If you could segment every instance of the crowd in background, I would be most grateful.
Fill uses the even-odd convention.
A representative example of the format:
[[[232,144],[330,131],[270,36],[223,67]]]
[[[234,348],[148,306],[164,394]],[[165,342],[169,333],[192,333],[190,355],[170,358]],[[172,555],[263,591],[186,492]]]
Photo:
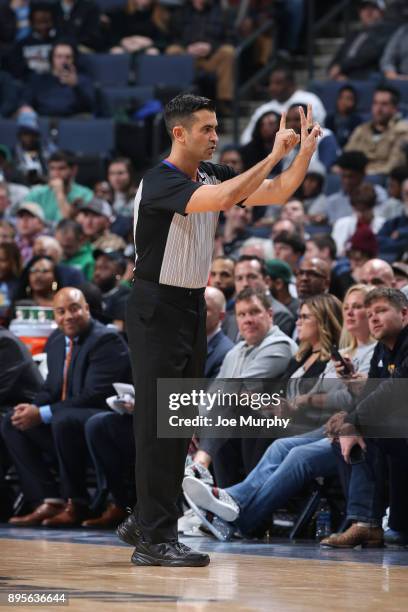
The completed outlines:
[[[264,533],[275,512],[285,507],[317,478],[335,480],[342,457],[341,478],[350,528],[327,545],[382,545],[381,521],[386,505],[390,506],[388,541],[408,544],[406,485],[408,450],[405,440],[363,440],[362,413],[368,410],[361,381],[405,377],[408,308],[408,122],[397,81],[407,80],[406,31],[381,0],[360,3],[360,27],[345,40],[330,64],[328,78],[340,81],[334,112],[329,112],[316,94],[300,88],[286,60],[300,47],[304,2],[250,3],[250,10],[241,15],[238,4],[192,0],[171,8],[149,0],[134,0],[121,10],[103,13],[95,2],[4,2],[0,4],[0,116],[17,118],[17,135],[14,150],[0,143],[0,334],[1,386],[0,489],[4,491],[3,518],[10,518],[15,498],[5,474],[16,472],[25,504],[10,521],[13,525],[112,527],[126,516],[126,508],[136,502],[131,484],[134,449],[131,423],[132,400],[127,398],[121,415],[108,411],[106,400],[115,382],[132,383],[125,329],[125,314],[134,268],[133,205],[138,183],[131,158],[112,156],[96,184],[78,184],[76,152],[61,151],[41,134],[40,116],[62,117],[96,112],[94,83],[80,68],[80,52],[193,54],[198,70],[216,74],[215,94],[222,115],[228,115],[232,98],[232,58],[239,36],[248,35],[266,14],[291,24],[285,44],[264,36],[252,50],[252,65],[263,65],[274,47],[281,58],[268,77],[268,100],[253,112],[238,144],[222,147],[218,160],[240,174],[271,152],[283,111],[287,113],[286,126],[300,132],[299,106],[312,104],[314,116],[324,130],[302,186],[288,203],[253,208],[235,207],[221,216],[206,294],[208,348],[206,378],[267,378],[287,381],[286,409],[291,413],[304,412],[315,426],[307,437],[219,440],[193,439],[184,489],[202,511],[201,519],[220,540],[229,530],[250,536]],[[30,357],[7,329],[21,307],[53,308],[57,327],[47,342],[48,377],[44,383]],[[350,465],[350,451],[337,442],[346,434],[376,467],[376,482],[367,481],[360,461]],[[374,83],[370,114],[359,113],[359,89],[351,82],[380,76]],[[91,503],[84,466],[90,464],[95,469],[98,494]],[[272,178],[284,172],[293,161],[292,153],[273,170]],[[208,509],[227,525],[221,528],[205,517]],[[332,347],[340,348],[344,363],[332,359]],[[373,403],[388,400],[383,387]],[[378,494],[388,479],[391,484],[387,495]],[[221,494],[213,493],[214,478]],[[343,364],[352,364],[352,376]],[[358,392],[350,383],[360,381]]]

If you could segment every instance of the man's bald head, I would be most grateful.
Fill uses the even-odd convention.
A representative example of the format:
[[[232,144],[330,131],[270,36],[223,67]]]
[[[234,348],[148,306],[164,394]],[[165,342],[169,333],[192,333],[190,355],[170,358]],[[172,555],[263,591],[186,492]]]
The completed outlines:
[[[220,290],[215,287],[207,287],[205,291],[205,296],[207,311],[206,328],[207,336],[215,332],[225,316],[226,302],[224,295]]]
[[[393,269],[387,262],[381,259],[371,259],[364,264],[361,269],[360,280],[362,283],[376,286],[382,286],[391,288],[395,286],[395,278]]]
[[[89,307],[83,294],[79,289],[71,287],[65,287],[56,293],[53,300],[54,316],[56,322],[60,330],[69,338],[74,338],[82,334],[88,326],[90,321],[90,314]]]
[[[301,299],[312,296],[318,295],[327,292],[330,284],[330,277],[331,271],[328,262],[318,257],[304,257],[299,267],[297,274],[297,279],[296,283],[298,294]]]

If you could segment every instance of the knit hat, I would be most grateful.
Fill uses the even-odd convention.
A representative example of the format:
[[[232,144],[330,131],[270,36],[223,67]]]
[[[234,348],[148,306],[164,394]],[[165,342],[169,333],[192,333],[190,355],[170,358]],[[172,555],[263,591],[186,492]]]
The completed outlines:
[[[292,274],[290,266],[285,262],[279,259],[268,259],[265,263],[267,274],[271,279],[281,279],[287,284],[289,284],[291,279]]]
[[[376,257],[378,253],[378,242],[376,237],[370,227],[366,224],[362,224],[357,226],[357,228],[354,234],[349,241],[346,247],[346,251],[347,253],[353,250],[361,251],[363,253],[372,258]]]

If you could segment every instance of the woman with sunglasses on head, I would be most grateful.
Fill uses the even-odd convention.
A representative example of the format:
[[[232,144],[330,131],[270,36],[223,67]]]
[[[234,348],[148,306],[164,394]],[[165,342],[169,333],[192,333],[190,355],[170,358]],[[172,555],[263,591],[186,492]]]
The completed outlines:
[[[202,518],[207,510],[216,515],[218,520],[206,523],[215,536],[223,539],[228,528],[223,521],[231,522],[230,533],[237,529],[246,536],[259,534],[277,509],[287,504],[288,500],[298,493],[314,478],[334,476],[337,472],[335,456],[332,452],[330,440],[326,438],[323,426],[309,433],[276,440],[267,449],[261,460],[244,481],[229,488],[216,490],[197,479],[186,477],[183,484],[184,491],[198,509]],[[355,371],[367,373],[374,345],[370,337],[364,306],[364,297],[368,290],[366,286],[358,285],[349,289],[342,307],[338,299],[328,293],[308,298],[302,302],[297,326],[300,345],[299,350],[288,367],[288,402],[291,411],[304,412],[311,408],[313,415],[332,404],[336,409],[340,400],[343,408],[351,407],[352,398],[340,379],[333,388],[333,380],[336,376],[335,366],[331,359],[331,349],[343,339],[345,348],[342,354],[351,358]],[[320,395],[327,401],[322,402]],[[344,313],[344,324],[341,328]]]

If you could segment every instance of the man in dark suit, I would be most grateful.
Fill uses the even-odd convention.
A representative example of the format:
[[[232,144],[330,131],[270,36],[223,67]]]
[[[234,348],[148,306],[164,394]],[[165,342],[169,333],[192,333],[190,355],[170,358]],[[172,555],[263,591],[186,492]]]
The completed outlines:
[[[221,291],[214,287],[207,287],[205,291],[205,297],[207,312],[206,324],[207,342],[207,356],[205,366],[205,378],[215,378],[219,371],[225,356],[227,352],[233,348],[234,344],[224,333],[221,328],[221,323],[225,317],[226,303],[225,297]]]
[[[112,382],[131,382],[128,348],[117,332],[104,326],[90,317],[89,308],[81,291],[73,288],[64,288],[54,296],[54,316],[59,328],[50,337],[46,346],[48,373],[43,389],[35,396],[32,404],[19,404],[4,418],[2,426],[3,437],[17,470],[25,497],[35,510],[28,515],[11,519],[13,525],[36,525],[57,526],[78,524],[88,516],[88,495],[85,478],[88,454],[84,431],[84,425],[91,416],[106,408],[105,401],[112,391]],[[61,492],[53,476],[44,454],[58,465]]]

